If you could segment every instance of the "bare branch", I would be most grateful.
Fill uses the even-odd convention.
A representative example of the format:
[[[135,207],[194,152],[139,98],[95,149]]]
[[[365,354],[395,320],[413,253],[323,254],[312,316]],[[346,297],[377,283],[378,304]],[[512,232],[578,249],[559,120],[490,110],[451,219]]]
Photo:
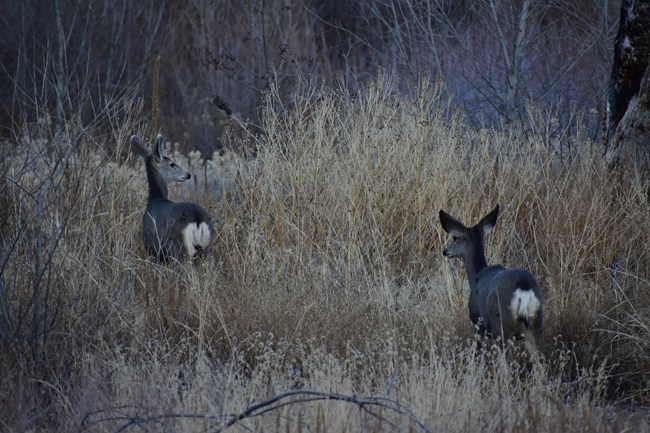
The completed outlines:
[[[380,412],[385,411],[395,416],[406,418],[424,432],[432,433],[417,417],[408,406],[393,399],[378,397],[359,397],[330,392],[304,389],[293,389],[279,393],[265,400],[251,405],[239,413],[226,416],[227,419],[223,425],[214,430],[215,433],[221,433],[243,420],[262,416],[271,412],[276,411],[288,406],[326,401],[337,401],[349,403],[358,406],[360,410],[395,429],[399,428],[397,422]],[[119,408],[97,411],[85,416],[81,431],[87,430],[98,424],[117,421],[124,422],[113,431],[117,433],[125,431],[131,427],[155,423],[168,419],[186,419],[215,420],[224,419],[220,416],[203,414],[179,413],[144,416],[138,415],[111,415],[112,411],[124,411],[124,407]],[[111,414],[105,417],[86,423],[86,421],[98,414]]]

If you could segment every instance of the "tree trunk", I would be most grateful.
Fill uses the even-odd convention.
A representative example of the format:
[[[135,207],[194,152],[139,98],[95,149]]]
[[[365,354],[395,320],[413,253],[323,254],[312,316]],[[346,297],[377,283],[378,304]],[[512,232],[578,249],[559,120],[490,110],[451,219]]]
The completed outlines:
[[[650,48],[650,0],[623,0],[618,33],[615,42],[614,59],[611,75],[605,127],[606,159],[609,165],[615,165],[624,160],[639,164],[647,163],[650,155],[650,68],[649,64]]]

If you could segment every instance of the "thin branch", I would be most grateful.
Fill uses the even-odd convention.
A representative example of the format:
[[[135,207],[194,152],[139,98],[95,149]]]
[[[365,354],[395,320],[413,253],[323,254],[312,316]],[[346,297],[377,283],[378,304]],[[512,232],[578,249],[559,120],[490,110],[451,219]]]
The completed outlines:
[[[407,418],[425,432],[432,433],[416,416],[408,407],[392,399],[377,397],[368,397],[366,398],[314,390],[298,389],[285,391],[261,402],[252,405],[239,414],[231,415],[231,419],[227,421],[224,427],[216,431],[218,433],[222,432],[243,419],[251,418],[263,415],[269,412],[274,411],[286,406],[302,403],[308,403],[318,401],[340,401],[355,404],[364,412],[396,428],[395,423],[374,412],[373,408],[384,409],[399,415]],[[308,396],[296,400],[288,401],[282,401],[294,397],[301,397]]]
[[[380,413],[382,411],[386,411],[395,415],[406,418],[426,433],[433,433],[417,417],[408,406],[392,399],[380,397],[359,397],[330,392],[304,389],[293,389],[279,393],[265,400],[252,404],[238,414],[225,415],[226,420],[223,425],[212,431],[216,433],[221,433],[243,420],[262,416],[289,406],[326,401],[338,401],[352,404],[358,406],[360,410],[395,429],[399,428],[398,424]],[[123,432],[132,427],[136,427],[171,419],[224,420],[223,416],[203,414],[177,413],[145,416],[139,415],[109,415],[114,410],[123,410],[129,408],[121,407],[116,409],[101,410],[90,413],[85,416],[80,431],[85,431],[99,424],[109,422],[122,422],[113,432],[118,433]],[[100,414],[107,414],[103,418],[90,420]]]

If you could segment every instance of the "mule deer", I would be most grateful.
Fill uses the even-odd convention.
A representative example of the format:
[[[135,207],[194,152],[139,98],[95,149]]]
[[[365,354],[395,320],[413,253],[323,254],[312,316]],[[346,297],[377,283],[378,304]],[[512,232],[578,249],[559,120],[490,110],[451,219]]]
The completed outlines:
[[[211,242],[212,234],[212,221],[208,213],[197,204],[189,202],[174,203],[168,199],[168,184],[172,182],[182,182],[191,178],[191,174],[164,155],[164,143],[163,136],[159,133],[152,151],[148,150],[136,135],[131,136],[131,144],[133,152],[144,159],[148,184],[148,197],[147,206],[143,218],[143,238],[145,247],[149,255],[155,256],[160,262],[167,262],[171,259],[180,260],[184,254],[191,260],[205,251]]]
[[[500,338],[504,341],[514,337],[523,337],[528,351],[532,355],[537,351],[542,335],[543,313],[542,300],[539,285],[535,278],[529,271],[521,269],[507,269],[500,264],[487,266],[484,250],[484,235],[490,233],[496,223],[499,209],[498,204],[495,209],[485,216],[474,227],[466,227],[458,220],[441,210],[439,216],[443,229],[452,236],[453,240],[443,251],[443,255],[450,258],[463,258],[470,287],[469,308],[470,318],[480,332],[485,332],[496,340]]]

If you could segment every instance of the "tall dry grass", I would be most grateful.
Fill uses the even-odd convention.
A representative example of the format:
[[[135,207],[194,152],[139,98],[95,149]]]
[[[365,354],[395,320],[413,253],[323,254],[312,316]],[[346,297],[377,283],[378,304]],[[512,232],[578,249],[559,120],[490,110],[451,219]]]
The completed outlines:
[[[208,259],[194,267],[183,264],[161,267],[144,258],[139,226],[147,195],[143,165],[129,154],[126,144],[132,131],[148,132],[140,120],[142,107],[127,100],[110,123],[110,135],[70,122],[56,136],[37,124],[3,148],[2,174],[1,378],[0,429],[8,432],[51,428],[66,431],[167,430],[171,431],[218,430],[251,405],[292,388],[307,389],[400,404],[401,414],[379,404],[370,409],[350,401],[297,402],[236,423],[232,430],[278,431],[417,430],[440,431],[648,431],[647,412],[635,405],[647,403],[649,387],[650,223],[648,180],[633,172],[608,173],[601,163],[600,150],[577,130],[557,131],[543,112],[531,106],[528,124],[476,130],[452,111],[439,85],[422,80],[417,93],[407,98],[394,91],[395,84],[383,76],[354,96],[336,88],[296,90],[295,105],[288,109],[270,92],[262,115],[265,135],[248,139],[258,154],[237,177],[233,189],[217,202],[209,191],[196,191],[191,197],[217,218],[216,237]],[[439,208],[472,222],[498,202],[503,210],[495,230],[487,240],[488,261],[529,268],[540,280],[545,303],[544,361],[526,374],[513,346],[505,355],[496,347],[477,352],[467,310],[468,286],[461,263],[445,261],[439,252],[446,241],[436,217]]]

